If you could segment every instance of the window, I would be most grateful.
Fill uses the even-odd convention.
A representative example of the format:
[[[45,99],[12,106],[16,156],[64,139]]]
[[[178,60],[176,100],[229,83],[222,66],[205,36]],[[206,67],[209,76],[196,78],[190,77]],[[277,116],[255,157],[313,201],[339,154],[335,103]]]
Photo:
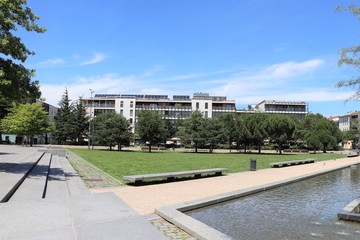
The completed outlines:
[[[196,102],[196,108],[198,111],[199,107],[199,102]]]
[[[205,117],[208,118],[208,111],[205,111]]]
[[[130,101],[130,108],[133,108],[133,101]]]
[[[134,123],[133,122],[133,119],[131,117],[129,120],[130,124]]]
[[[208,109],[208,103],[206,101],[205,105],[205,109]]]
[[[123,109],[120,110],[120,115],[123,115]]]
[[[123,106],[124,102],[122,100],[120,103],[120,107],[123,108]]]
[[[130,110],[130,116],[133,116],[133,110]]]

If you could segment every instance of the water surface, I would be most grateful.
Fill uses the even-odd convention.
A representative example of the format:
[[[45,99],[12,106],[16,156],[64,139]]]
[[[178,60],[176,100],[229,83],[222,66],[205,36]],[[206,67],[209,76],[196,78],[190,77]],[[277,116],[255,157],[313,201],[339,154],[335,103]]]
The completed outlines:
[[[350,222],[337,220],[337,213],[356,198],[360,198],[360,166],[353,168],[347,168],[274,189],[220,204],[188,212],[186,214],[236,239],[360,239],[360,223]]]

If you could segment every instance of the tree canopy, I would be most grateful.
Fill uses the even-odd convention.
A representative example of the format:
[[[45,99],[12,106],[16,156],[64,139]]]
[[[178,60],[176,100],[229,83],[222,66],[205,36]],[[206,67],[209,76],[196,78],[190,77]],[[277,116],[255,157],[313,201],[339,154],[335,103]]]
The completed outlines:
[[[109,148],[111,151],[113,146],[118,145],[118,150],[121,150],[121,146],[129,143],[133,135],[131,131],[131,125],[127,119],[123,116],[114,112],[106,112],[108,113],[101,114],[95,117],[92,121],[94,121],[94,129],[93,138],[96,143],[109,146]]]
[[[136,130],[138,135],[143,142],[149,144],[149,152],[151,152],[151,146],[155,144],[157,144],[161,142],[165,142],[166,132],[166,127],[164,122],[159,112],[148,110],[143,110],[138,113],[138,120],[136,124]]]
[[[13,133],[22,136],[28,136],[31,140],[33,136],[53,131],[53,126],[49,124],[49,114],[43,109],[42,103],[24,104],[16,104],[14,103],[11,108],[8,109],[9,113],[1,122],[1,128],[5,131],[9,133]]]
[[[360,66],[360,59],[359,55],[360,51],[360,44],[358,44],[340,49],[340,58],[338,62],[338,66],[349,65],[359,69]],[[339,81],[337,84],[337,87],[353,87],[351,88],[357,89],[356,90],[355,94],[349,97],[349,99],[359,99],[360,97],[360,76],[357,76],[351,79]],[[356,5],[354,2],[346,7],[337,7],[338,12],[339,11],[344,11],[348,12],[353,15],[359,20],[360,20],[360,5]]]
[[[39,18],[27,5],[27,0],[0,0],[0,54],[0,105],[6,106],[10,106],[12,102],[23,103],[40,98],[41,94],[39,87],[39,82],[30,80],[35,76],[35,71],[31,69],[27,69],[23,64],[29,56],[34,54],[34,52],[28,49],[19,37],[15,36],[15,32],[21,28],[27,31],[33,31],[39,33],[45,32],[45,28],[40,27],[36,22]]]

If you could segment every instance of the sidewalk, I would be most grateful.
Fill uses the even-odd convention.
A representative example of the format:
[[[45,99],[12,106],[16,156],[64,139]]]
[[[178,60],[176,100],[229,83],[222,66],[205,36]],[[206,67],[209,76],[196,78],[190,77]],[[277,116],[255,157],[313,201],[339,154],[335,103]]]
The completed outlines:
[[[122,240],[137,239],[141,240],[145,239],[162,240],[168,239],[149,222],[149,216],[144,217],[137,213],[113,193],[91,194],[65,157],[52,155],[49,160],[50,153],[39,154],[37,147],[23,148],[18,146],[0,145],[0,187],[4,195],[11,197],[3,198],[4,202],[0,204],[0,239],[57,239],[61,240],[80,239],[118,239]],[[14,195],[6,193],[14,184],[21,185],[14,190]],[[29,162],[29,156],[37,155]]]

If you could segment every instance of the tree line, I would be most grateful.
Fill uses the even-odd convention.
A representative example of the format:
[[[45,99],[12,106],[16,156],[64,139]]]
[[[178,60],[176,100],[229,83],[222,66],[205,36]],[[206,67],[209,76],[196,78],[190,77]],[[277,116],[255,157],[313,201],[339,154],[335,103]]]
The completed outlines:
[[[230,152],[234,149],[243,149],[245,153],[251,148],[256,148],[259,154],[265,144],[274,144],[281,155],[285,145],[291,144],[301,146],[315,150],[335,150],[344,137],[348,137],[349,133],[342,134],[337,125],[319,114],[311,114],[300,120],[287,115],[257,113],[240,116],[232,114],[226,114],[216,118],[207,118],[199,111],[194,111],[189,118],[173,122],[163,119],[160,113],[156,111],[145,110],[138,112],[135,128],[136,132],[133,134],[130,122],[123,116],[114,112],[109,112],[98,115],[90,120],[86,113],[86,109],[81,98],[73,102],[69,98],[66,89],[59,103],[60,107],[53,123],[49,122],[48,113],[44,111],[39,103],[20,105],[14,105],[9,110],[9,114],[1,121],[1,130],[10,133],[14,133],[31,138],[35,135],[47,132],[52,132],[53,139],[52,144],[70,144],[83,145],[92,140],[91,144],[108,146],[110,150],[117,145],[120,151],[122,146],[126,146],[138,139],[151,150],[151,146],[166,144],[166,140],[175,137],[180,138],[182,145],[194,147],[196,153],[199,148],[207,148],[211,152],[220,145],[227,145]]]

